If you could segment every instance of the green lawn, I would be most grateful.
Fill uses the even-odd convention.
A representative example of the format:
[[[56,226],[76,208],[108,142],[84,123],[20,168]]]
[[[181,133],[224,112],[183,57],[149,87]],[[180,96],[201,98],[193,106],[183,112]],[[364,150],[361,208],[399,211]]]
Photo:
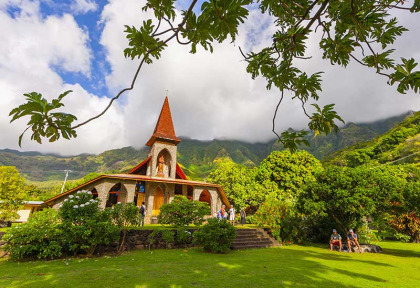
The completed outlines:
[[[383,254],[368,254],[329,252],[326,247],[316,246],[293,246],[237,251],[224,255],[206,254],[197,249],[183,250],[162,250],[129,252],[119,257],[107,257],[87,259],[74,259],[17,263],[0,259],[0,287],[120,287],[130,288],[135,287],[227,287],[231,288],[242,287],[391,287],[419,287],[420,279],[420,245],[394,242],[381,242],[380,245],[385,249]]]

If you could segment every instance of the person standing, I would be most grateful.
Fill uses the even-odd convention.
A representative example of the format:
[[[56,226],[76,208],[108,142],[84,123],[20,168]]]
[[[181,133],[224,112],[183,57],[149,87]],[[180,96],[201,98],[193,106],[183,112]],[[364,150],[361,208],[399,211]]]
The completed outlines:
[[[229,210],[229,218],[230,222],[234,227],[235,223],[235,210],[233,206],[231,206],[231,208]]]
[[[341,235],[337,233],[336,229],[333,229],[333,234],[331,234],[330,243],[330,250],[333,251],[333,246],[335,245],[339,245],[339,250],[341,253],[342,249],[342,239]]]
[[[220,212],[221,219],[225,219],[226,221],[227,217],[227,213],[225,207],[227,206],[223,205],[222,206]]]
[[[242,208],[240,212],[241,220],[241,225],[245,225],[246,223],[246,213],[244,208]]]
[[[146,209],[145,202],[142,202],[142,204],[140,208],[139,215],[139,226],[144,226],[144,220],[146,213]]]

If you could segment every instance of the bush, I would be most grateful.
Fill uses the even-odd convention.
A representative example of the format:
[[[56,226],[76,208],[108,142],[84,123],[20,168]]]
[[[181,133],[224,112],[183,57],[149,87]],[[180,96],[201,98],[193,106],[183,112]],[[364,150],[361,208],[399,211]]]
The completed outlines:
[[[369,227],[367,222],[365,221],[363,225],[359,229],[357,234],[359,243],[364,244],[370,244],[375,241],[377,241],[379,240],[377,236],[375,234]]]
[[[6,242],[5,251],[10,253],[11,259],[18,260],[25,258],[36,257],[39,259],[46,258],[54,258],[62,256],[61,241],[61,235],[62,231],[60,230],[58,212],[53,209],[46,209],[36,213],[26,223],[14,226],[7,231],[2,240]]]
[[[295,242],[299,243],[303,241],[304,237],[303,221],[294,210],[291,204],[286,201],[280,200],[273,196],[269,196],[256,213],[254,217],[255,224],[256,224],[262,227],[268,227],[272,231],[272,235],[280,242]]]
[[[158,240],[158,236],[160,232],[160,230],[154,230],[148,235],[149,249],[150,251],[151,245],[155,244],[156,240]]]
[[[194,242],[202,246],[203,246],[204,251],[215,253],[225,253],[229,251],[233,240],[236,238],[236,228],[231,225],[227,220],[219,220],[215,218],[210,218],[204,226],[194,233]]]
[[[162,235],[162,239],[165,243],[166,247],[174,243],[175,239],[175,232],[170,230],[162,230],[161,235]]]
[[[62,220],[61,228],[63,232],[62,236],[65,244],[65,249],[76,255],[81,252],[85,253],[91,256],[99,245],[107,245],[117,240],[121,230],[111,222],[110,209],[101,210],[98,206],[99,200],[92,198],[92,194],[87,191],[79,191],[75,196],[71,195],[65,200],[60,208],[60,213]]]
[[[191,243],[192,241],[192,234],[184,228],[183,227],[178,229],[177,230],[176,236],[177,244],[180,245],[181,245],[185,247],[186,245]]]
[[[124,246],[126,238],[127,231],[130,227],[138,225],[139,221],[139,208],[133,203],[128,203],[125,205],[119,203],[111,209],[111,216],[113,223],[119,227],[122,232],[119,243],[118,254],[122,253]]]
[[[158,218],[159,223],[164,224],[168,224],[176,226],[187,226],[191,224],[197,225],[201,225],[204,221],[204,216],[210,214],[210,208],[208,204],[203,202],[195,201],[190,201],[187,197],[178,195],[174,197],[171,203],[165,204],[161,206],[160,211]]]

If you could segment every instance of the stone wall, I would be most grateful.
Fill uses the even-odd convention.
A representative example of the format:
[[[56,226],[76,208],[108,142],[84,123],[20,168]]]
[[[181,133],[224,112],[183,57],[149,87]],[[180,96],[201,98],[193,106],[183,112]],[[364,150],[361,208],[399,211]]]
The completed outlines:
[[[149,249],[150,239],[149,235],[155,230],[131,230],[127,232],[127,236],[124,251],[137,250]],[[166,243],[162,239],[161,231],[154,237],[155,241],[151,246],[150,249],[169,248],[183,248],[184,246],[179,244],[177,241],[176,229],[172,230],[169,230],[175,233],[174,237],[175,241],[166,247]],[[187,229],[186,231],[191,232],[191,236],[197,229]],[[189,247],[193,246],[192,241],[186,245]],[[115,245],[109,248],[114,249]]]

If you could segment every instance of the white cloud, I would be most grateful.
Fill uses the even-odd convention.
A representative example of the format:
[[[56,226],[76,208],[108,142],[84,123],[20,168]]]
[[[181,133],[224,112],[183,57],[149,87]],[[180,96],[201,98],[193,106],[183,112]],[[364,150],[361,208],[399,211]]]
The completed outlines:
[[[94,0],[74,0],[70,7],[76,14],[84,14],[88,12],[95,11],[97,10],[98,6]]]
[[[169,89],[169,99],[177,135],[201,139],[225,138],[249,141],[263,141],[273,138],[271,123],[275,107],[280,96],[277,90],[266,91],[266,81],[261,78],[254,80],[245,72],[246,64],[239,53],[238,45],[246,51],[260,48],[269,43],[275,28],[269,17],[253,10],[245,24],[240,27],[240,35],[234,44],[226,43],[214,45],[214,54],[200,50],[195,56],[189,53],[188,47],[178,45],[173,41],[163,53],[162,58],[151,65],[146,65],[141,71],[134,90],[124,94],[104,117],[94,121],[78,130],[79,137],[75,140],[39,145],[25,140],[25,149],[60,152],[66,154],[89,152],[100,152],[107,149],[131,145],[142,147],[152,132],[165,96],[165,89]],[[30,5],[28,1],[7,0],[26,5],[25,12],[14,18],[0,11],[0,24],[7,33],[0,34],[0,51],[0,81],[1,97],[8,100],[0,102],[0,132],[9,137],[0,139],[0,148],[15,148],[19,132],[23,130],[24,123],[10,125],[6,113],[22,102],[21,94],[28,91],[40,91],[47,95],[55,95],[69,88],[76,90],[66,98],[67,110],[77,115],[82,122],[104,108],[108,100],[88,93],[79,85],[67,85],[51,67],[89,76],[92,53],[88,47],[89,35],[79,27],[71,15],[40,19],[38,6]],[[420,100],[416,94],[399,95],[394,87],[386,86],[386,79],[353,63],[346,69],[331,65],[323,60],[315,37],[309,41],[308,54],[313,55],[313,60],[302,62],[301,66],[311,71],[325,71],[321,104],[336,103],[337,110],[346,121],[358,122],[375,120],[408,111],[420,109]],[[106,59],[112,71],[106,77],[106,85],[112,93],[129,86],[138,64],[138,60],[125,59],[122,52],[127,46],[123,25],[133,25],[137,27],[151,14],[140,12],[143,4],[136,0],[111,0],[103,9],[99,27],[103,28],[100,42],[106,50]],[[297,129],[306,128],[307,120],[302,113],[299,103],[290,100],[290,94],[280,108],[276,124],[279,132],[290,127]],[[419,60],[417,33],[419,26],[413,17],[403,17],[404,24],[413,29],[397,43],[402,55],[414,55]],[[78,1],[86,4],[94,1]]]
[[[0,143],[0,148],[18,148],[17,143],[18,137],[25,128],[25,123],[30,119],[18,120],[10,124],[9,110],[23,103],[24,99],[22,94],[33,91],[41,92],[45,98],[51,99],[66,90],[75,90],[65,98],[65,111],[76,114],[80,120],[84,120],[94,115],[106,106],[108,99],[87,93],[79,84],[71,85],[64,83],[55,69],[70,72],[80,73],[86,76],[90,75],[90,68],[91,52],[87,44],[88,34],[78,26],[73,16],[66,14],[60,17],[56,16],[42,18],[39,13],[39,5],[26,5],[28,1],[16,1],[12,4],[25,4],[25,12],[16,13],[13,18],[5,12],[6,6],[0,6],[0,25],[3,31],[0,35],[0,77],[0,112],[0,130],[1,134]],[[120,133],[123,121],[118,104],[109,111],[107,117],[94,122],[90,125],[82,128],[78,131],[79,136],[76,140],[68,141],[64,140],[54,143],[45,143],[40,145],[29,140],[29,131],[24,139],[23,149],[70,154],[85,152],[97,152],[104,149],[119,147],[123,144],[124,135]]]

